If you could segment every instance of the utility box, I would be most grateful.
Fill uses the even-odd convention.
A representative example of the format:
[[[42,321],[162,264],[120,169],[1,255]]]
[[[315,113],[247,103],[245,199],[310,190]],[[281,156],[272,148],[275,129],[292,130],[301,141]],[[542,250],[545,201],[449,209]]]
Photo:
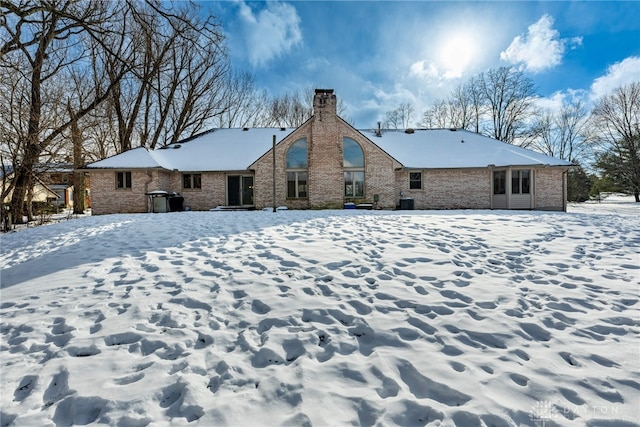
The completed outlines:
[[[183,211],[184,211],[184,197],[183,197],[179,195],[172,195],[174,196],[170,196],[167,200],[168,200],[169,208],[170,212]]]
[[[400,200],[400,204],[399,209],[402,210],[413,210],[414,208],[414,199],[412,198],[401,198]]]
[[[169,211],[169,200],[167,197],[163,196],[155,196],[157,197],[152,197],[153,203],[153,212],[156,213],[165,213]]]
[[[145,193],[150,199],[151,212],[156,213],[164,213],[168,212],[170,208],[168,198],[173,194],[163,190],[156,190],[146,193]]]

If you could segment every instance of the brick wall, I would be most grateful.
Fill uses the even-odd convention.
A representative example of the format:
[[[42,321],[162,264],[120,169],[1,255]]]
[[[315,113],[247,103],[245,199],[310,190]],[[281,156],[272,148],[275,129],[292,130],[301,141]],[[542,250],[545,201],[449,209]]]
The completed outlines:
[[[354,201],[358,203],[374,203],[374,194],[379,196],[378,208],[395,208],[394,187],[394,170],[402,166],[352,127],[336,115],[336,103],[335,96],[330,94],[322,94],[314,99],[314,115],[311,120],[299,128],[276,146],[276,204],[294,209],[321,208],[342,208],[345,202],[344,191],[343,138],[348,137],[358,142],[363,150],[365,161],[365,196]],[[287,199],[286,164],[286,154],[290,146],[301,138],[307,138],[308,162],[308,199]],[[254,201],[258,209],[273,205],[273,166],[272,152],[270,151],[250,166],[255,172]]]
[[[307,199],[293,200],[287,200],[286,163],[286,152],[292,144],[302,138],[310,139],[310,122],[307,122],[276,145],[276,206],[286,206],[293,209],[305,209],[310,207]],[[273,153],[270,149],[269,151],[249,167],[254,170],[254,202],[257,209],[261,209],[268,206],[273,207]]]
[[[336,98],[332,90],[317,90],[314,99],[314,116],[284,139],[276,147],[276,206],[286,206],[293,209],[324,208],[342,208],[345,201],[360,203],[374,203],[374,197],[378,196],[377,207],[391,210],[399,204],[400,196],[414,198],[414,209],[491,209],[492,177],[490,169],[452,169],[422,170],[422,190],[409,190],[409,171],[378,147],[363,135],[336,115]],[[96,215],[119,212],[145,212],[149,211],[146,191],[163,190],[179,192],[185,198],[185,205],[193,210],[208,210],[228,203],[226,195],[226,178],[229,173],[219,172],[202,172],[202,189],[182,189],[182,173],[156,170],[132,170],[132,189],[115,189],[115,171],[91,171],[92,212]],[[543,168],[535,170],[535,209],[561,210],[565,207],[566,179],[564,168]],[[354,140],[363,148],[365,163],[365,196],[356,200],[344,200],[343,140],[346,136]],[[308,162],[308,199],[287,199],[286,154],[290,146],[301,138],[307,138]],[[251,165],[247,171],[238,171],[242,175],[254,174],[254,205],[258,209],[273,205],[273,156],[270,150]]]
[[[561,211],[566,209],[566,196],[567,192],[566,185],[566,168],[541,168],[535,170],[535,209],[544,210],[554,210]]]
[[[414,199],[414,209],[489,209],[491,205],[491,172],[487,169],[439,169],[437,170],[414,170],[410,172],[422,172],[422,190],[409,190],[409,170],[401,170],[396,173],[396,193],[399,204],[400,192],[406,197]]]
[[[148,212],[148,197],[145,192],[156,189],[158,178],[158,171],[150,170],[148,174],[146,170],[131,170],[132,180],[132,188],[128,189],[116,189],[116,171],[112,170],[104,171],[90,171],[91,182],[92,214],[97,215],[116,213],[139,213]]]
[[[171,177],[171,184],[170,188],[174,191],[179,192],[184,198],[184,205],[192,210],[209,210],[218,206],[222,206],[226,205],[226,175],[222,172],[203,172],[201,175],[201,189],[186,189],[182,188],[182,173],[173,173]]]

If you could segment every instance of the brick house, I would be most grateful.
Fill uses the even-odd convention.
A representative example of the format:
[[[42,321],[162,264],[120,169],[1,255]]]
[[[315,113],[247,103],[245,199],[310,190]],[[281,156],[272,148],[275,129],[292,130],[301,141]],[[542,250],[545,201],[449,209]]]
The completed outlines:
[[[223,207],[258,209],[275,206],[284,206],[294,209],[312,209],[356,207],[435,209],[515,209],[566,210],[566,176],[571,163],[459,129],[357,130],[337,115],[334,90],[317,89],[314,95],[314,115],[298,128],[214,129],[157,150],[137,148],[85,166],[91,177],[92,209],[94,214],[125,213],[158,211],[154,198],[179,193],[184,207],[193,210],[207,210]]]

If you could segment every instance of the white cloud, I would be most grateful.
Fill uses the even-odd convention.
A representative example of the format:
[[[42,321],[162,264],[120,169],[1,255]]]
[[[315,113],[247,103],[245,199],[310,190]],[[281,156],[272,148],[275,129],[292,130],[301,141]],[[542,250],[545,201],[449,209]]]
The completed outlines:
[[[558,91],[547,97],[539,97],[533,102],[540,108],[548,112],[555,114],[560,114],[562,108],[576,102],[580,102],[584,103],[588,98],[588,91],[581,89],[568,89],[564,91]]]
[[[289,51],[295,46],[303,41],[300,26],[300,19],[295,8],[289,4],[277,2],[266,2],[266,7],[256,13],[245,3],[241,1],[239,14],[244,33],[245,45],[250,62],[255,66],[263,65],[275,58]]]
[[[592,98],[596,99],[609,94],[615,89],[621,86],[640,81],[640,57],[632,56],[610,66],[605,75],[595,79],[591,87],[591,94]]]
[[[500,54],[501,59],[512,64],[520,64],[521,69],[533,72],[540,72],[546,69],[551,68],[561,63],[563,55],[568,44],[572,48],[582,43],[582,38],[576,37],[569,39],[561,39],[558,31],[552,28],[554,20],[551,16],[545,14],[535,23],[528,27],[528,31],[526,35],[516,36],[507,49]]]
[[[425,60],[421,60],[414,63],[410,66],[410,75],[423,78],[427,77],[431,77],[435,78],[438,77],[439,73],[436,67],[433,63],[430,63]]]
[[[546,111],[555,113],[559,112],[565,103],[566,95],[564,92],[559,91],[554,93],[548,97],[541,97],[536,99],[535,104],[540,108]]]

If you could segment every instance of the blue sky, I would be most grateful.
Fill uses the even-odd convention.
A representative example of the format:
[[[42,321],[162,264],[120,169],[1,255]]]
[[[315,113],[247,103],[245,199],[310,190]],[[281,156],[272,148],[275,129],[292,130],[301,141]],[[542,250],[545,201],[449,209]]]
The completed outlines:
[[[473,75],[491,68],[511,66],[521,70],[534,81],[545,106],[556,108],[572,96],[579,96],[590,102],[618,86],[640,80],[640,2],[536,2],[332,1],[271,1],[267,2],[224,1],[201,3],[219,18],[226,34],[234,69],[250,71],[255,77],[256,85],[274,95],[310,87],[333,88],[347,108],[343,115],[359,128],[373,127],[389,111],[409,102],[415,109],[414,122],[419,122],[425,109],[436,99],[446,97],[453,88]]]

